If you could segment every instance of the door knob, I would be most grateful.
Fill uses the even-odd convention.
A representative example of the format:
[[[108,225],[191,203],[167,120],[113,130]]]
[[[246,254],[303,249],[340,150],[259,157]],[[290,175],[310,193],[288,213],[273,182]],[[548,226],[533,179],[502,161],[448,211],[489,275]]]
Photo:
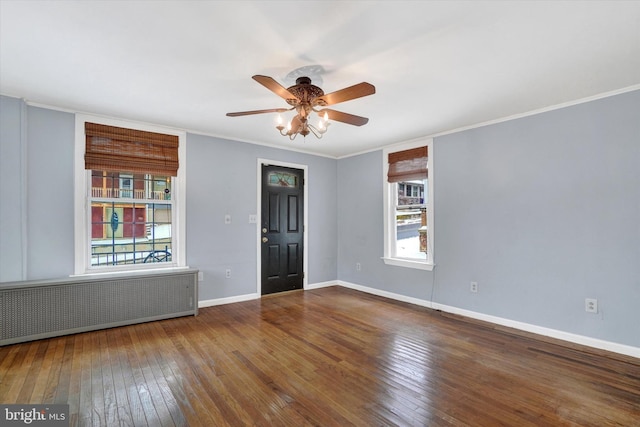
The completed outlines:
[[[268,238],[266,237],[262,237],[262,242],[264,243],[268,242]]]
[[[262,228],[262,232],[265,233],[267,233],[268,229],[267,231],[267,228]]]

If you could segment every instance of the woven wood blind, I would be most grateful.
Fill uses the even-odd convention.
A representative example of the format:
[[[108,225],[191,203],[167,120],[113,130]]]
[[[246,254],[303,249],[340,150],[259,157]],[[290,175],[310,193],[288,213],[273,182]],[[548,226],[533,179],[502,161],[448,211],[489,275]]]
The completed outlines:
[[[85,159],[85,169],[112,171],[123,171],[137,173],[145,173],[157,175],[176,176],[179,165],[178,156],[178,149],[179,141],[178,136],[136,130],[86,122],[85,127],[86,142]]]
[[[427,147],[425,146],[397,152],[389,153],[388,158],[389,167],[388,172],[388,182],[397,182],[411,180],[426,179],[428,175],[427,166]]]

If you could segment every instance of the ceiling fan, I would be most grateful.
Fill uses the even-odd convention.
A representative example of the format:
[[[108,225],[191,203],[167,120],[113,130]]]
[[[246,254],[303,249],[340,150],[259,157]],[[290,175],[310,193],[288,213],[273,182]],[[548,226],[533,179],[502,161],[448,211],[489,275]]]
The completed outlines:
[[[320,139],[326,131],[329,124],[328,120],[333,120],[352,125],[361,126],[367,123],[369,119],[364,117],[325,108],[332,105],[370,95],[375,94],[375,87],[368,83],[364,82],[327,94],[320,88],[312,84],[310,77],[297,77],[295,85],[285,88],[271,77],[260,75],[253,75],[253,79],[285,100],[292,107],[227,113],[226,115],[232,117],[266,113],[282,113],[295,110],[297,114],[293,118],[285,127],[280,116],[276,127],[283,136],[288,136],[292,141],[299,133],[305,138],[310,132]],[[313,111],[321,117],[319,124],[315,126],[309,123],[309,116]]]

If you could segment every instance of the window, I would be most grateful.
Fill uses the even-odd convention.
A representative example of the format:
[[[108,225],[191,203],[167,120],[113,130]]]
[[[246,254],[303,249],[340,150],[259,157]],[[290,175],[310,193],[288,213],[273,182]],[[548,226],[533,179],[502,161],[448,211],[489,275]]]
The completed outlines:
[[[433,267],[433,212],[432,191],[433,187],[432,170],[432,141],[428,139],[402,144],[384,150],[384,221],[385,225],[384,242],[384,262],[392,265],[431,270]]]
[[[151,174],[125,174],[118,172],[99,170],[91,170],[90,204],[91,208],[91,267],[118,266],[133,264],[163,262],[170,263],[172,259],[172,218],[173,202],[170,197],[171,176],[160,177],[166,183],[164,192],[155,191],[151,183],[156,183],[159,177]],[[115,182],[120,182],[120,188],[112,187]]]
[[[184,240],[184,196],[184,174],[179,167],[179,160],[184,163],[184,133],[172,131],[143,128],[131,129],[131,123],[121,123],[128,127],[114,126],[115,122],[91,117],[78,115],[76,119],[76,191],[76,257],[75,274],[117,271],[127,271],[152,268],[185,266]]]
[[[424,198],[424,188],[426,179],[421,181],[411,182],[404,184],[399,183],[399,187],[398,196],[405,196],[408,198]]]

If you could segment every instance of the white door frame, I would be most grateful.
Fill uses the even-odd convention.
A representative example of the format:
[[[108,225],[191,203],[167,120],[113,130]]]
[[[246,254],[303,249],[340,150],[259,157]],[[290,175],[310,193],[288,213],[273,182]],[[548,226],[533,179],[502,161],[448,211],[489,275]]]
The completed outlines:
[[[308,220],[308,165],[280,161],[261,158],[257,158],[257,189],[256,216],[257,220],[256,227],[256,262],[257,260],[256,286],[258,298],[262,296],[261,270],[262,246],[261,240],[262,236],[261,228],[262,222],[261,218],[262,206],[261,200],[262,192],[262,165],[273,165],[303,170],[303,198],[304,196],[303,206],[303,289],[307,289],[308,283],[308,228],[307,224]]]

